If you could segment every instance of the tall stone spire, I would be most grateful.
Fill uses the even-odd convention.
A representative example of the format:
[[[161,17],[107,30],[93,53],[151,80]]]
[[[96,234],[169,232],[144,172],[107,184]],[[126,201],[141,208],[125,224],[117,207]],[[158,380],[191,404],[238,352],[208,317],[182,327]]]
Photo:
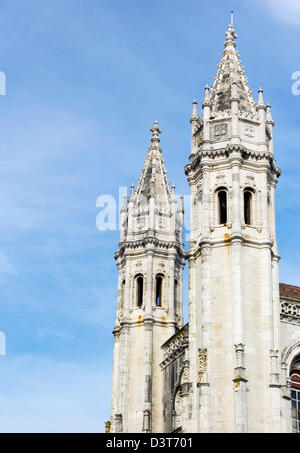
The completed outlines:
[[[230,23],[225,36],[225,49],[221,55],[222,57],[220,64],[218,66],[218,71],[211,90],[212,111],[214,112],[230,110],[231,105],[230,101],[231,97],[231,84],[236,81],[237,85],[237,92],[240,102],[240,110],[248,112],[255,113],[255,102],[252,97],[252,92],[248,85],[248,80],[245,75],[244,68],[241,62],[239,54],[236,49],[236,40],[238,36]]]
[[[212,89],[206,87],[202,109],[201,127],[194,128],[192,132],[192,152],[185,170],[191,190],[191,227],[189,253],[189,385],[191,389],[187,404],[183,401],[176,406],[191,405],[192,415],[180,425],[183,432],[258,432],[262,430],[279,432],[281,428],[281,411],[278,354],[280,347],[279,322],[278,262],[279,258],[276,243],[275,214],[275,189],[280,173],[273,156],[273,123],[270,108],[264,104],[263,91],[259,88],[257,104],[253,99],[236,46],[237,35],[231,23],[226,32],[225,46]],[[261,403],[261,418],[259,423],[256,414]]]
[[[148,204],[150,197],[154,198],[156,206],[167,212],[170,207],[171,195],[169,185],[169,181],[167,177],[167,171],[164,165],[164,160],[162,156],[162,150],[159,144],[160,140],[159,136],[162,132],[159,127],[157,121],[155,121],[154,126],[149,129],[152,133],[151,144],[148,149],[148,153],[146,158],[144,167],[138,185],[136,193],[137,197],[141,203]]]
[[[163,426],[162,380],[159,371],[159,365],[163,358],[160,346],[182,326],[182,277],[185,254],[182,235],[183,229],[183,208],[181,200],[178,209],[174,185],[170,190],[159,138],[161,131],[156,120],[150,130],[152,134],[151,141],[137,189],[132,184],[127,208],[125,199],[121,212],[122,227],[119,247],[115,257],[119,274],[118,285],[118,297],[115,330],[111,423],[112,432],[162,432]]]

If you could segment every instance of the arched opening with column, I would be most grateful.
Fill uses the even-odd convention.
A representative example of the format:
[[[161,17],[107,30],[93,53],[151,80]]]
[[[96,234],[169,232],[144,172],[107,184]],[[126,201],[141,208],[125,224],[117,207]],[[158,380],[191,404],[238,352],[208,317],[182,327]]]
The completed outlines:
[[[217,196],[217,207],[218,205],[217,214],[217,220],[219,225],[223,225],[227,223],[228,215],[228,211],[227,190],[225,187],[221,187],[216,190]]]
[[[156,285],[155,296],[155,303],[157,307],[162,307],[163,286],[163,281],[164,277],[162,274],[157,274],[155,280]]]
[[[121,287],[121,296],[120,307],[123,311],[125,304],[125,287],[126,283],[125,278],[122,282]]]
[[[135,276],[135,284],[136,300],[136,304],[140,309],[143,305],[143,301],[144,285],[144,278],[142,274],[139,274]]]
[[[249,225],[253,224],[253,207],[254,191],[252,188],[248,187],[246,188],[245,188],[243,193],[244,207],[244,224]]]
[[[293,359],[290,368],[290,372],[291,394],[291,399],[292,421],[292,428],[293,432],[300,433],[300,354]]]

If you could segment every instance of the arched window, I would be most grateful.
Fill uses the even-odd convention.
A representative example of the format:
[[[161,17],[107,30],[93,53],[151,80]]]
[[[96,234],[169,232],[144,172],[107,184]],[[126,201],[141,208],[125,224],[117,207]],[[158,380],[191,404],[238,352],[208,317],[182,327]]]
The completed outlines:
[[[174,285],[174,310],[176,314],[177,311],[177,307],[179,299],[179,285],[177,280],[175,278]]]
[[[218,223],[221,224],[226,224],[227,222],[227,192],[225,188],[220,188],[217,193],[218,201]]]
[[[300,357],[297,357],[292,363],[290,376],[291,382],[291,395],[292,417],[292,426],[293,432],[300,433]]]
[[[121,292],[121,309],[125,308],[124,307],[125,293],[125,280],[122,281]]]
[[[143,303],[144,280],[142,275],[138,275],[136,278],[136,297],[137,305],[138,307],[142,307]]]
[[[244,221],[246,225],[250,225],[252,222],[251,216],[252,206],[252,191],[249,189],[245,189],[244,192]]]
[[[157,275],[156,278],[156,306],[161,307],[162,305],[162,294],[163,276],[161,275]]]

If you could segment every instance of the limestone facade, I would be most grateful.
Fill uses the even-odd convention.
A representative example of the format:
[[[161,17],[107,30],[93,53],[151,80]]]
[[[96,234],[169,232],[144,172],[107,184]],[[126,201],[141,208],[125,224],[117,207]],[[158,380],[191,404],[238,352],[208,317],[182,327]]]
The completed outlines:
[[[263,90],[259,89],[257,102],[253,98],[236,46],[236,34],[231,24],[226,33],[225,46],[213,85],[206,88],[200,118],[195,100],[191,119],[191,152],[185,171],[190,187],[191,199],[191,225],[189,249],[186,253],[183,246],[183,214],[182,199],[177,203],[174,187],[170,190],[159,141],[160,130],[156,121],[152,130],[152,141],[136,192],[132,186],[129,199],[124,201],[120,244],[115,256],[119,273],[117,310],[115,330],[111,424],[112,432],[292,432],[289,372],[300,352],[300,300],[296,288],[291,299],[289,289],[279,285],[278,269],[279,257],[276,239],[275,208],[275,189],[281,172],[275,161],[273,146],[273,120],[270,106],[264,103]],[[186,258],[189,266],[189,322],[183,327],[182,312],[182,273]]]

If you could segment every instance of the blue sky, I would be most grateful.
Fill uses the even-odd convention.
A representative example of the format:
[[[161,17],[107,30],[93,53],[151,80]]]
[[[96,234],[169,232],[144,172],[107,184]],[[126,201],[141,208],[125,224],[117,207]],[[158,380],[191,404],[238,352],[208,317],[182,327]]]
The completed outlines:
[[[162,131],[161,142],[170,180],[175,182],[177,192],[188,195],[188,187],[183,170],[189,155],[189,118],[194,97],[201,102],[205,84],[211,84],[223,49],[224,35],[231,9],[235,9],[235,28],[239,35],[238,47],[251,87],[256,92],[260,85],[264,88],[265,101],[271,103],[275,122],[275,154],[282,173],[277,191],[277,222],[279,249],[281,254],[280,277],[282,282],[300,285],[300,266],[298,256],[300,245],[299,118],[300,96],[292,96],[292,72],[300,71],[299,48],[300,7],[297,0],[238,1],[164,0],[51,0],[2,0],[0,4],[0,68],[7,76],[7,95],[0,98],[0,330],[6,333],[7,354],[0,357],[0,431],[101,432],[109,415],[112,355],[112,331],[115,311],[117,275],[113,255],[118,245],[119,231],[99,232],[96,227],[96,200],[102,193],[117,196],[119,186],[128,186],[139,178],[150,139],[149,128],[157,118]]]

